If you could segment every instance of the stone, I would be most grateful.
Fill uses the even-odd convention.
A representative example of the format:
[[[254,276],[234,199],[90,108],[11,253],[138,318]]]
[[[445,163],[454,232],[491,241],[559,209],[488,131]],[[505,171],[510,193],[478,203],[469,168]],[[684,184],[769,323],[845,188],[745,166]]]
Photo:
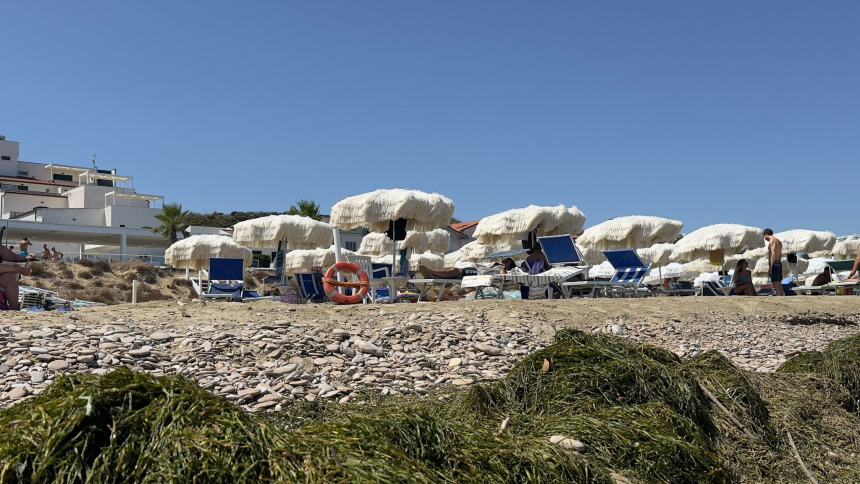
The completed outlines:
[[[462,359],[458,357],[454,357],[456,358],[451,358],[448,362],[448,367],[451,368],[456,368],[461,366],[462,364]]]
[[[374,356],[383,356],[385,351],[381,348],[369,342],[358,340],[355,345],[357,349],[364,353],[370,354]]]
[[[94,355],[90,354],[85,354],[87,355],[81,355],[76,358],[76,361],[82,363],[88,363],[93,362],[95,358]]]
[[[149,348],[145,347],[143,347],[138,349],[129,351],[128,354],[133,357],[138,358],[149,356],[151,352]]]
[[[153,332],[149,337],[149,339],[154,341],[159,342],[170,340],[174,338],[174,335],[166,332]]]
[[[475,344],[475,348],[485,354],[492,356],[497,356],[502,354],[502,349],[492,345],[480,342]]]
[[[31,383],[36,384],[38,384],[44,382],[45,378],[44,377],[44,373],[40,371],[35,371],[30,373],[30,379]]]
[[[53,371],[59,371],[67,369],[70,366],[66,360],[55,360],[48,363],[47,368]]]
[[[29,348],[29,350],[31,353],[36,355],[48,353],[49,351],[47,348],[34,346]]]
[[[29,393],[26,388],[22,387],[18,387],[11,390],[7,393],[8,397],[13,400],[17,400],[26,397]]]

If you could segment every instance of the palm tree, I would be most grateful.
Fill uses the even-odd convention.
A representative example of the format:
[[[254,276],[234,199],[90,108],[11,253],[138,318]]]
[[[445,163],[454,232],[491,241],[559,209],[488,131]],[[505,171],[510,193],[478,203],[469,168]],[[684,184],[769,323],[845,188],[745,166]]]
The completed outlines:
[[[189,234],[187,230],[189,223],[189,211],[182,211],[182,205],[177,203],[172,203],[168,204],[164,204],[162,212],[154,217],[161,222],[160,226],[153,229],[153,231],[162,235],[169,240],[171,244],[177,242],[179,232],[186,238]]]
[[[293,215],[299,215],[308,217],[317,220],[321,220],[320,208],[319,204],[311,200],[301,199],[289,209],[288,214]]]

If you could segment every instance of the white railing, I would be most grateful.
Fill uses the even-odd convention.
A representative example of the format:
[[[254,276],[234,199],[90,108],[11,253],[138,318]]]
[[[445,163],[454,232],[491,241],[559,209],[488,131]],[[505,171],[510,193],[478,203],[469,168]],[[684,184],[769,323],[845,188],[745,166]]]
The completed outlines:
[[[128,262],[138,260],[154,265],[160,266],[165,265],[165,260],[164,256],[151,255],[145,254],[110,254],[86,253],[81,256],[73,255],[65,255],[64,260],[72,262],[77,262],[82,259],[98,261],[117,262]]]

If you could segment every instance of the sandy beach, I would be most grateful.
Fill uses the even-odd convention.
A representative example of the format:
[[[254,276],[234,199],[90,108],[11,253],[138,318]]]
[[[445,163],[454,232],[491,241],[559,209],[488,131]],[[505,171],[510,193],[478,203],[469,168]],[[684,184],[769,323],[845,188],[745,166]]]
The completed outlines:
[[[289,305],[267,301],[248,303],[159,302],[91,308],[67,314],[53,313],[7,314],[0,324],[0,405],[5,406],[41,392],[59,373],[105,373],[122,366],[153,374],[181,374],[250,410],[278,409],[286,400],[327,398],[349,403],[362,390],[386,394],[425,393],[438,385],[463,385],[501,378],[520,357],[548,345],[558,329],[571,327],[590,332],[608,332],[629,339],[658,345],[687,358],[715,348],[741,367],[755,371],[773,371],[795,352],[822,349],[831,341],[858,333],[860,297],[724,298],[690,298],[588,299],[545,301],[491,301],[361,306]]]

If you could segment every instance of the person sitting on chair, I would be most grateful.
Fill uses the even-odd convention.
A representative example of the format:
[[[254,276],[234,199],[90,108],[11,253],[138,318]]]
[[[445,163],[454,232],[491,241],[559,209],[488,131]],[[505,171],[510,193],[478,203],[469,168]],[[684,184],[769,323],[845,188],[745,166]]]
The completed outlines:
[[[57,248],[53,247],[51,249],[51,260],[55,261],[59,261],[63,259],[64,254],[56,249]]]
[[[740,259],[737,263],[734,272],[732,282],[733,287],[732,292],[733,295],[755,296],[756,292],[752,282],[752,274],[748,267],[748,262],[744,259]]]
[[[15,253],[4,246],[0,246],[0,289],[5,295],[6,302],[10,310],[16,310],[20,309],[18,300],[19,292],[18,282],[21,275],[29,275],[31,272],[28,267],[15,264],[17,262],[26,262],[30,259]]]

